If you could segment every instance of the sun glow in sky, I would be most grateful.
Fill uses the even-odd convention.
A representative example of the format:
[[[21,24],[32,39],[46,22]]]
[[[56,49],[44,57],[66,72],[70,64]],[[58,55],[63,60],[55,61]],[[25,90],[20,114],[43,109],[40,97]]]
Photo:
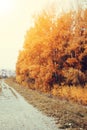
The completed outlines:
[[[77,0],[70,0],[71,1],[73,2],[69,3],[69,0],[39,0],[0,0],[0,68],[8,68],[15,69],[15,65],[16,63],[19,50],[22,48],[24,40],[24,36],[27,30],[28,30],[32,23],[32,15],[37,12],[41,10],[43,7],[47,8],[51,3],[56,1],[58,4],[59,9],[62,5],[62,10],[66,5],[66,9],[68,9],[70,4],[71,4],[75,7],[76,4],[75,4]]]
[[[11,13],[11,10],[12,12],[14,5],[13,7],[14,1],[12,0],[0,0],[0,16],[3,15],[1,16],[6,15],[10,13]]]

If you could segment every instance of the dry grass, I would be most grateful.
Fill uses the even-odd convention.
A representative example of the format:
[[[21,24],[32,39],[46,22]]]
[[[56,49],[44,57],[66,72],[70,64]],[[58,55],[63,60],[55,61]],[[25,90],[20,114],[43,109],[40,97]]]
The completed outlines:
[[[0,86],[0,88],[0,93],[2,90]]]
[[[0,93],[2,91],[1,84],[0,86]]]
[[[53,97],[51,94],[47,93],[43,93],[39,91],[28,89],[30,88],[24,87],[23,87],[19,85],[12,79],[7,79],[6,82],[16,90],[31,104],[39,110],[41,111],[48,116],[54,117],[56,119],[56,123],[58,124],[62,124],[59,126],[59,125],[57,126],[63,129],[70,130],[87,130],[87,108],[79,104],[74,103],[66,100],[61,100],[56,97]]]

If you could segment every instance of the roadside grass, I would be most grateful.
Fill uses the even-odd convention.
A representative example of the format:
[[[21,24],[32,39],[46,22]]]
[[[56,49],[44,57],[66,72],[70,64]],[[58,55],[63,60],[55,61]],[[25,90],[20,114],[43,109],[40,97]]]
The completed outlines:
[[[0,87],[0,93],[2,90],[1,85]]]
[[[1,84],[0,85],[0,93],[2,91]],[[0,77],[0,79],[1,79],[1,78]]]
[[[28,102],[38,109],[40,111],[48,116],[54,117],[57,125],[58,125],[59,128],[69,130],[87,130],[87,107],[80,104],[75,103],[71,101],[65,100],[64,98],[60,99],[58,97],[54,96],[53,96],[49,93],[43,93],[39,91],[30,89],[28,87],[24,87],[16,83],[14,78],[9,78],[5,80],[6,83],[12,87],[26,99],[27,101]]]

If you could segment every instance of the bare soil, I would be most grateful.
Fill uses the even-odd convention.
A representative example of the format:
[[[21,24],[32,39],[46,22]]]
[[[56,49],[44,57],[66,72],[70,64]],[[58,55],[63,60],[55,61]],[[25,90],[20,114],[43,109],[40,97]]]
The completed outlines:
[[[87,106],[82,106],[84,105],[79,104],[63,99],[59,99],[56,97],[55,97],[48,93],[43,93],[39,91],[30,89],[26,87],[24,87],[16,83],[16,81],[12,78],[10,78],[5,80],[7,84],[11,86],[12,87],[23,96],[26,100],[40,111],[48,116],[54,117],[56,121],[56,124],[59,126],[57,127],[61,129],[72,130],[87,130]]]

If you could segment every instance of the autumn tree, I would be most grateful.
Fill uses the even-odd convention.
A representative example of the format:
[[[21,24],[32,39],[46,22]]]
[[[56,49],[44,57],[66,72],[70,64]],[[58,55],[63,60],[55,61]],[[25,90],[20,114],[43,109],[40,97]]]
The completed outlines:
[[[86,82],[85,75],[86,75],[85,70],[87,70],[87,23],[87,10],[78,10],[78,12],[74,12],[72,11],[64,14],[59,17],[60,16],[57,16],[55,11],[53,12],[49,12],[43,11],[42,13],[35,17],[35,21],[33,26],[27,31],[25,38],[23,49],[19,54],[18,60],[16,66],[16,75],[17,73],[16,79],[17,81],[25,86],[29,86],[30,82],[34,83],[33,89],[39,89],[43,91],[47,91],[52,89],[54,84],[59,84],[60,86],[63,82],[65,84],[70,83],[71,79],[69,79],[70,70],[74,71],[71,73],[76,75],[71,78],[75,77],[75,79],[77,78],[76,74],[78,75],[79,74],[78,80],[80,81],[77,82],[72,80],[72,85],[75,84],[82,84],[80,83]],[[81,80],[80,76],[83,76],[83,82]],[[72,73],[74,72],[76,72],[76,73]]]

